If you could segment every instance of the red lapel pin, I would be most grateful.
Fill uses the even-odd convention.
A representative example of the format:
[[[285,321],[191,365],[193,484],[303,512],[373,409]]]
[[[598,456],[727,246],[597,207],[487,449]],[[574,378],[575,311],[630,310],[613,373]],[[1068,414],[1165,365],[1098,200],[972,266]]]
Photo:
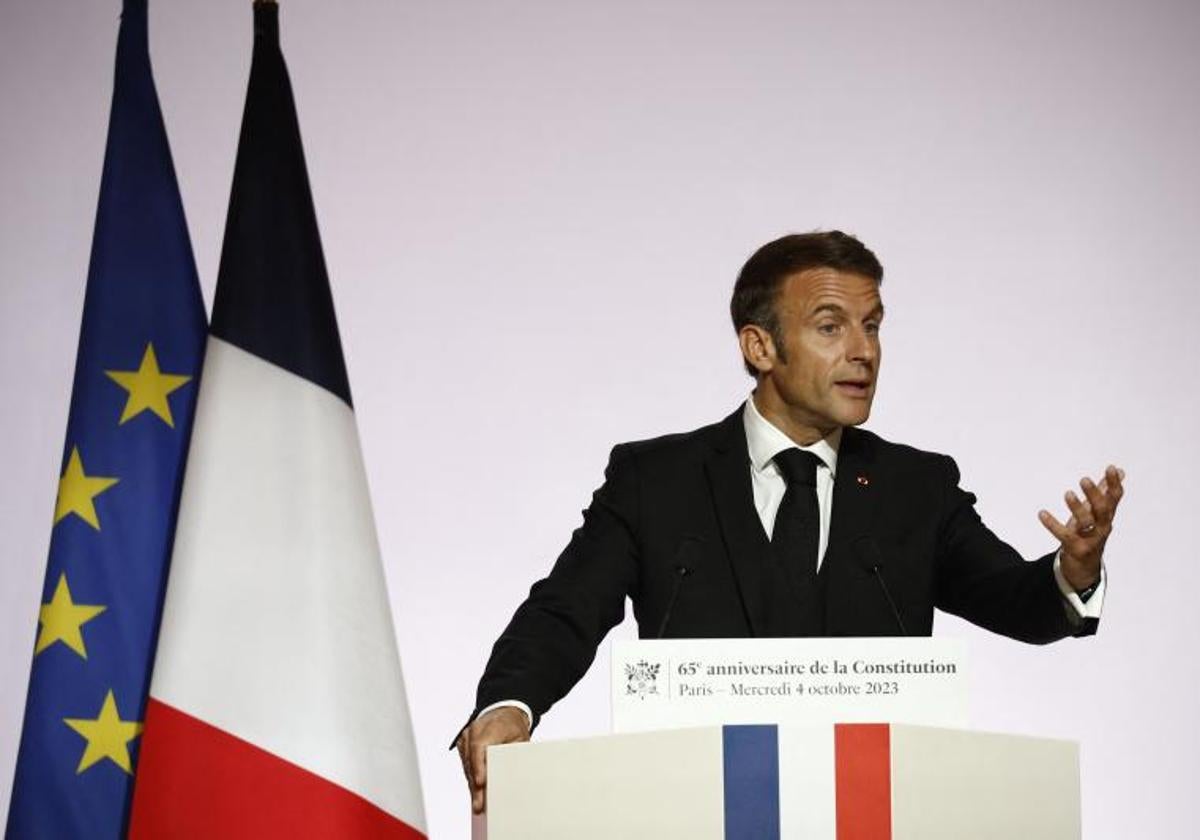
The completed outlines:
[[[864,475],[860,475],[856,477],[857,483],[862,486],[868,486],[870,482],[869,478]]]

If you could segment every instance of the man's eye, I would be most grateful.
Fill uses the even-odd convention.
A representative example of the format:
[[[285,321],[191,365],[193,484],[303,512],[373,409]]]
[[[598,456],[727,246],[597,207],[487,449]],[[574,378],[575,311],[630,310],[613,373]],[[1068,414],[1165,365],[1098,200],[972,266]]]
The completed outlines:
[[[864,327],[865,331],[869,334],[878,334],[881,328],[881,324],[878,322],[867,322]]]
[[[817,325],[818,332],[823,335],[836,335],[840,328],[840,325],[836,323],[825,323]]]

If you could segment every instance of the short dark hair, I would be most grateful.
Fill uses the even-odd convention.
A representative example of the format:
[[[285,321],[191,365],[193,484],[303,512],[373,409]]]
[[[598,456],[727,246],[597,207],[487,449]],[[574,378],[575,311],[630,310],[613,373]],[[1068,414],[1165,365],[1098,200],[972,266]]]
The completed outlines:
[[[758,325],[770,334],[781,359],[785,361],[783,337],[776,307],[779,292],[785,280],[792,275],[814,268],[830,268],[867,277],[878,283],[882,283],[883,269],[874,253],[855,237],[837,230],[787,235],[763,245],[749,258],[740,271],[734,287],[730,308],[735,331],[749,324]],[[757,372],[748,361],[743,361],[748,373],[757,378]]]

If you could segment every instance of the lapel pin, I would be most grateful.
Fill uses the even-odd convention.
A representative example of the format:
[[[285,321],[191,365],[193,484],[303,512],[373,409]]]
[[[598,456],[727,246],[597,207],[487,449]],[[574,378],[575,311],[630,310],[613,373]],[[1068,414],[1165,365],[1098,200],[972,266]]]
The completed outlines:
[[[868,486],[870,482],[869,478],[864,475],[860,475],[856,477],[857,483],[862,486]]]

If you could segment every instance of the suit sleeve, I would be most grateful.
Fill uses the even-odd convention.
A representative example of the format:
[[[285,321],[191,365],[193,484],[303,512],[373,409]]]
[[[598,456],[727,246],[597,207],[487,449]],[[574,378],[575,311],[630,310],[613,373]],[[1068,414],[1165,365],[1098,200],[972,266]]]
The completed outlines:
[[[602,486],[596,491],[589,507],[583,513],[583,521],[547,576],[534,585],[495,644],[477,690],[476,711],[500,700],[518,699],[530,705],[534,727],[542,715],[574,686],[588,669],[605,634],[624,618],[625,600],[636,584],[638,561],[637,540],[639,493],[633,453],[628,447],[620,446],[613,449]]]
[[[985,526],[975,509],[975,496],[959,488],[959,472],[952,458],[939,455],[940,467],[944,474],[942,512],[939,532],[935,599],[939,608],[987,629],[1025,642],[1043,644],[1071,635],[1094,632],[1094,622],[1081,626],[1069,620],[1053,571],[1054,552],[1029,563]]]

